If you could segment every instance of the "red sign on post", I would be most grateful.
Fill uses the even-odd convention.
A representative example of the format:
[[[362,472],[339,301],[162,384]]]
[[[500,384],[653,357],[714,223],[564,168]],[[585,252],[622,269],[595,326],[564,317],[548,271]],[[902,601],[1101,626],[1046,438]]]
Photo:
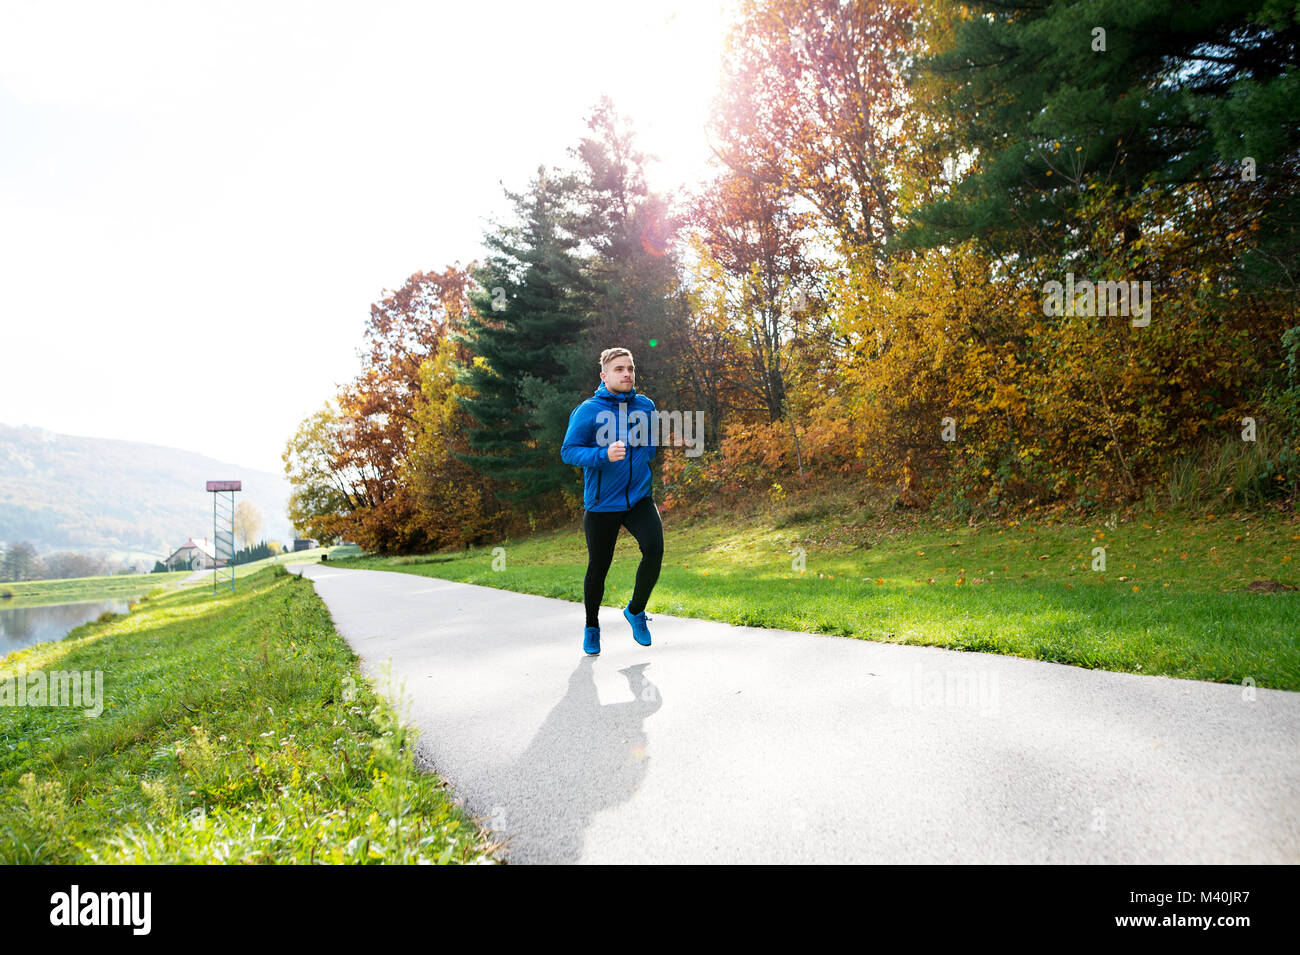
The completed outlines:
[[[241,491],[241,481],[235,480],[233,481],[210,481],[206,482],[206,489],[208,492],[221,491]]]

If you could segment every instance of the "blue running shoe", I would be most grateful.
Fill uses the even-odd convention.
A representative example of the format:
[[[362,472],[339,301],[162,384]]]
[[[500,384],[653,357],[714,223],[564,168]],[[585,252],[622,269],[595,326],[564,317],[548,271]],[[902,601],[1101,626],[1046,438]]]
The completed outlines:
[[[599,627],[586,627],[584,638],[584,651],[590,655],[598,655],[600,652],[600,631]]]
[[[647,616],[643,610],[640,614],[632,615],[625,606],[623,614],[632,627],[634,638],[639,645],[646,646],[651,646],[651,636],[646,625],[647,620],[654,619]]]

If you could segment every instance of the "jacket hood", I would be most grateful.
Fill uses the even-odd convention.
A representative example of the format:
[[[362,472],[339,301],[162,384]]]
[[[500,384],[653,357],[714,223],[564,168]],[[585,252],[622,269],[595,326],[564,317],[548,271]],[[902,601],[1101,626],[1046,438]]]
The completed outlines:
[[[615,393],[610,391],[606,386],[604,382],[601,382],[594,391],[594,396],[616,401],[628,401],[636,397],[637,393],[634,386],[628,393]]]

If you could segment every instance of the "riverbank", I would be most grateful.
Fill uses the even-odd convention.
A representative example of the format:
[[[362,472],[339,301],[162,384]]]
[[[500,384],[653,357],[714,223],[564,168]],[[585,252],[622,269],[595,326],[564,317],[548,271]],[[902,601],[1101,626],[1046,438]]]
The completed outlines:
[[[125,574],[112,576],[0,583],[0,609],[135,597],[146,594],[158,595],[178,588],[183,580],[191,574],[188,570],[170,573],[148,574]]]
[[[0,864],[70,863],[492,863],[495,849],[439,778],[414,764],[412,740],[390,707],[369,686],[310,583],[271,565],[240,581],[235,595],[190,588],[148,600],[129,613],[81,626],[66,639],[16,652],[0,668],[0,724]],[[55,672],[101,675],[103,711],[96,717],[84,695],[76,707],[14,702],[16,681]]]
[[[0,583],[0,609],[131,597],[146,594],[154,596],[187,587],[211,586],[212,571],[184,571],[132,574],[53,580],[41,580]],[[318,561],[324,554],[357,554],[357,548],[353,547],[322,547],[287,553],[235,566],[235,578],[239,580],[272,565]]]

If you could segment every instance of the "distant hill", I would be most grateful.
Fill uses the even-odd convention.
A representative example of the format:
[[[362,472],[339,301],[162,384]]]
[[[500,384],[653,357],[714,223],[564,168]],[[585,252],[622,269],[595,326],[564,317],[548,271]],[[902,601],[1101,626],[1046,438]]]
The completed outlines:
[[[62,550],[115,554],[168,555],[190,537],[212,536],[213,496],[204,490],[206,480],[241,479],[243,489],[234,500],[249,500],[262,512],[262,537],[288,543],[293,535],[285,513],[290,488],[284,476],[237,466],[199,454],[163,446],[119,440],[65,435],[34,427],[0,425],[0,540],[7,544],[27,540],[43,555]]]

